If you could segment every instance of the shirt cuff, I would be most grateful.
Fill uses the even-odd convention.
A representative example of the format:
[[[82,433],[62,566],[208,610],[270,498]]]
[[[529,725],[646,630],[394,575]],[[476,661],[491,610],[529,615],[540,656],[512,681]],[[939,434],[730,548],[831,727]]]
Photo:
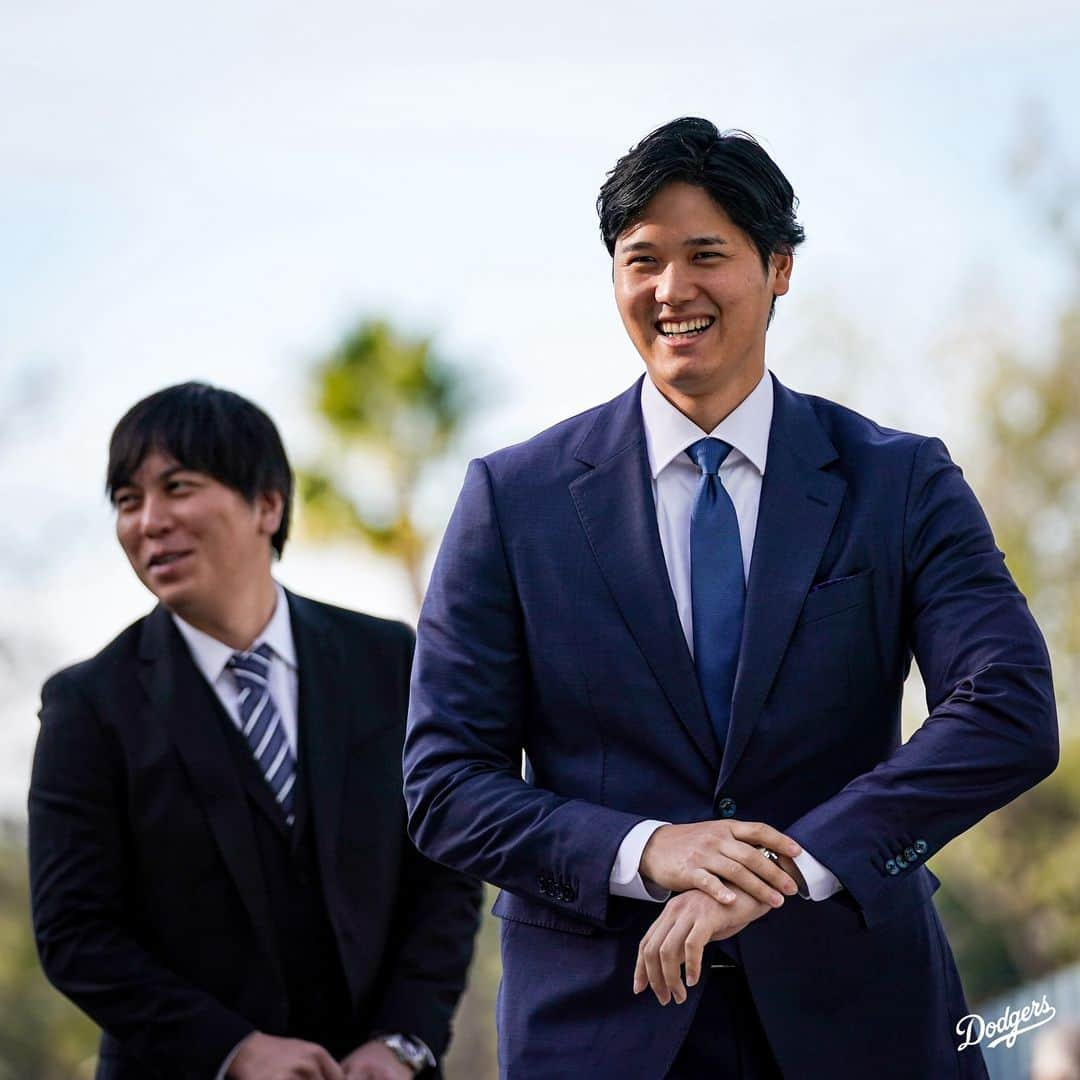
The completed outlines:
[[[835,875],[812,855],[804,849],[794,860],[806,883],[806,892],[800,890],[799,896],[814,901],[822,901],[844,888]]]
[[[240,1045],[245,1040],[241,1040],[241,1043],[237,1043],[227,1056],[213,1080],[225,1080],[228,1071],[239,1050]]]
[[[662,903],[670,897],[670,890],[663,889],[640,875],[641,857],[648,840],[657,829],[668,823],[663,821],[645,820],[637,824],[626,834],[617,852],[609,877],[609,890],[610,894],[641,900]]]

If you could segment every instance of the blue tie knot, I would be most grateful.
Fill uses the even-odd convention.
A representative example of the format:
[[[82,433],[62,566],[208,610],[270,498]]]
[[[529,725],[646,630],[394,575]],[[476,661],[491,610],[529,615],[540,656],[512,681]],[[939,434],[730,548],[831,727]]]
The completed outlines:
[[[686,449],[686,453],[705,475],[718,475],[720,467],[732,448],[727,442],[711,437],[706,437],[696,442]]]
[[[226,665],[231,668],[253,673],[265,678],[269,672],[272,650],[268,644],[264,643],[251,652],[235,652]]]

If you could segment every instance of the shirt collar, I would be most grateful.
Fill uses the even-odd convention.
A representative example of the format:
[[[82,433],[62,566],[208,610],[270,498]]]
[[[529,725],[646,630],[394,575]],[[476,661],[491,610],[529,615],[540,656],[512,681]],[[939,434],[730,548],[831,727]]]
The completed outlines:
[[[764,476],[773,409],[773,383],[767,369],[759,382],[746,398],[709,433],[705,432],[667,400],[647,375],[642,381],[641,406],[651,475],[653,479],[695,442],[707,435],[720,439],[733,447],[732,462],[736,451],[746,459]]]
[[[236,650],[187,622],[175,613],[171,613],[173,620],[188,645],[197,666],[210,683],[215,683],[222,673]],[[293,669],[297,667],[295,648],[291,627],[291,621],[287,599],[281,585],[275,581],[276,599],[274,611],[265,627],[252,644],[252,650],[261,644],[266,643],[280,659]]]

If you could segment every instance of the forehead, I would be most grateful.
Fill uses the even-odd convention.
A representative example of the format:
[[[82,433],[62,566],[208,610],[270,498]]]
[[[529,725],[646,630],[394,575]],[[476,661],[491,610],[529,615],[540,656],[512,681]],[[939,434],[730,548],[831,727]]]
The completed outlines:
[[[674,181],[662,186],[616,240],[621,246],[632,241],[669,237],[680,240],[699,235],[720,235],[728,239],[736,239],[742,232],[733,224],[725,211],[703,187],[681,181]]]

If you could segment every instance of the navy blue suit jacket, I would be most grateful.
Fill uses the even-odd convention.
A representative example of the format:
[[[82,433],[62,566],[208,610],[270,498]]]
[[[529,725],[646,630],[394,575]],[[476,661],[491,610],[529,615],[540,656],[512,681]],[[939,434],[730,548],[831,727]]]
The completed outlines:
[[[1057,763],[1057,730],[1047,650],[975,498],[941,441],[888,430],[833,402],[792,392],[778,382],[749,581],[745,626],[727,744],[716,745],[676,611],[657,531],[637,385],[612,401],[471,465],[438,557],[420,621],[404,759],[411,834],[424,854],[499,885],[504,973],[499,1002],[500,1059],[506,1076],[663,1076],[686,1035],[703,982],[680,1008],[630,990],[638,940],[660,910],[655,904],[610,896],[607,879],[618,847],[630,828],[646,817],[687,823],[726,816],[767,822],[795,838],[836,874],[845,889],[822,903],[792,899],[723,944],[743,965],[772,1048],[785,1073],[806,1080],[844,1075],[902,1079],[986,1075],[977,1048],[958,1054],[955,1024],[967,1010],[953,960],[930,896],[939,883],[924,863],[954,837],[1049,774]],[[913,654],[925,681],[929,718],[907,743],[901,744],[901,694]]]

